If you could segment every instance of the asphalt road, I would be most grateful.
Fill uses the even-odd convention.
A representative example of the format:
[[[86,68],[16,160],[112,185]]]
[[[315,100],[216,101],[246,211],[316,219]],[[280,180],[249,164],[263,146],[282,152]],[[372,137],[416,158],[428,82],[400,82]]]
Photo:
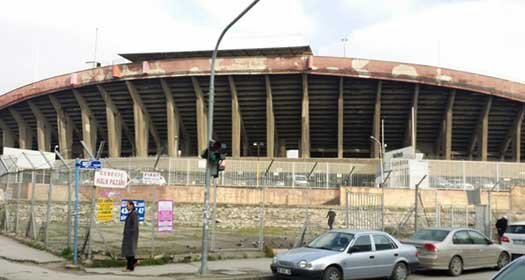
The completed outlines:
[[[469,280],[488,280],[498,271],[489,269],[483,270],[465,271],[461,276],[457,277],[449,277],[446,271],[428,271],[418,272],[412,275],[407,279],[412,280]]]

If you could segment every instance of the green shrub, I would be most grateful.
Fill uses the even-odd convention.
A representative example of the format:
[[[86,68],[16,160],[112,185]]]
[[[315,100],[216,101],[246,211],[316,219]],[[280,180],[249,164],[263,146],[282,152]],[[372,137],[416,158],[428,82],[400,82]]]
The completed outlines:
[[[265,256],[269,258],[273,258],[275,255],[272,247],[268,245],[265,245],[264,248],[264,252]]]

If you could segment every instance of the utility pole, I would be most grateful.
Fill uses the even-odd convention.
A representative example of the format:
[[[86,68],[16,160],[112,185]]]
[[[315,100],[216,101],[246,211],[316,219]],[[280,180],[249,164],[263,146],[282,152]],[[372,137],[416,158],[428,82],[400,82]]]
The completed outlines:
[[[207,131],[208,135],[208,151],[211,151],[211,147],[213,134],[213,123],[214,101],[214,89],[215,65],[218,49],[221,41],[227,31],[244,15],[259,2],[259,0],[255,0],[246,8],[230,23],[226,27],[222,32],[219,37],[212,55],[209,91],[208,102],[208,127]],[[208,257],[208,244],[209,238],[208,234],[209,226],[209,197],[211,169],[211,152],[207,152],[207,161],[205,177],[204,202],[203,217],[203,227],[202,248],[200,274],[202,275],[208,273],[207,261]]]

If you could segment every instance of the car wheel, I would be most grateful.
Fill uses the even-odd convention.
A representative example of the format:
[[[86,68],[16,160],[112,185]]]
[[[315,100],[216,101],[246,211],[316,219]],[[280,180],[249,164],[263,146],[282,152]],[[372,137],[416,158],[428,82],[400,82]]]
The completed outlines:
[[[342,280],[342,275],[341,271],[337,268],[333,266],[332,266],[330,267],[329,267],[324,271],[323,280]]]
[[[501,252],[498,258],[497,266],[496,267],[498,270],[501,269],[507,265],[510,261],[510,255],[505,252]]]
[[[401,262],[396,264],[392,272],[392,274],[390,278],[390,280],[406,280],[408,277],[409,272],[408,269],[407,265],[404,263]]]
[[[451,276],[458,276],[462,274],[463,268],[463,264],[462,259],[458,256],[454,256],[451,260],[449,264],[449,269],[448,271]]]

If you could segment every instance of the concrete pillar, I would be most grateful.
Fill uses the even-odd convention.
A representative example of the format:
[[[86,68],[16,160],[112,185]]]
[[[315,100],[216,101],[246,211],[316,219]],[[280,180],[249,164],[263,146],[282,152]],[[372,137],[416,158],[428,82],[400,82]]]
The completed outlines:
[[[180,134],[180,125],[181,121],[173,97],[171,89],[165,80],[161,78],[161,84],[166,100],[167,108],[167,117],[168,155],[171,157],[178,157],[179,144]]]
[[[31,102],[32,101],[27,101],[28,104],[36,119],[37,123],[37,142],[39,151],[51,151],[51,134],[52,128],[46,118],[41,112],[38,106]]]
[[[488,113],[484,115],[482,122],[480,139],[481,139],[480,145],[481,151],[481,159],[482,161],[486,161],[488,157],[488,133],[489,117],[489,113]]]
[[[377,85],[375,105],[374,112],[373,125],[373,129],[372,134],[377,141],[381,141],[380,137],[381,135],[381,105],[382,85],[382,81],[380,80]],[[380,148],[379,144],[376,143],[376,141],[371,141],[371,147],[370,149],[372,158],[379,158],[380,154]]]
[[[339,83],[339,87],[338,108],[338,146],[337,151],[338,149],[338,158],[341,159],[343,158],[344,147],[344,143],[343,139],[344,135],[344,79],[345,78],[341,77]]]
[[[266,151],[267,157],[274,157],[276,149],[275,148],[276,131],[275,126],[275,119],[273,107],[273,96],[271,87],[271,83],[270,79],[268,75],[265,76],[266,94]]]
[[[409,110],[409,115],[408,120],[407,129],[405,133],[405,146],[414,146],[414,149],[416,149],[417,143],[417,123],[418,107],[419,93],[420,85],[416,83],[415,87],[412,100],[412,105],[410,109]],[[414,121],[412,121],[412,108],[414,108]],[[414,129],[411,128],[414,123]],[[414,135],[412,135],[412,131],[414,131]]]
[[[207,148],[208,143],[207,120],[207,111],[205,106],[203,93],[197,80],[195,77],[192,77],[192,81],[196,97],[196,111],[197,127],[198,155],[201,155],[203,151]]]
[[[109,157],[120,157],[121,155],[122,131],[126,129],[126,133],[130,133],[127,130],[127,126],[124,125],[120,112],[114,104],[109,94],[101,85],[97,85],[97,87],[104,100],[106,107],[106,115],[108,147],[108,151]]]
[[[73,90],[74,95],[81,109],[82,129],[83,140],[85,144],[87,149],[94,155],[96,154],[97,150],[97,123],[94,115],[90,109],[87,103],[81,94],[81,93],[76,90]],[[84,158],[90,158],[89,153],[86,151],[84,151]]]
[[[278,144],[279,142],[279,157],[285,158],[286,156],[287,149],[286,146],[286,141],[285,143],[284,139],[279,139]]]
[[[57,115],[57,127],[58,133],[59,149],[62,156],[66,159],[71,159],[72,157],[73,129],[74,131],[73,123],[71,119],[68,115],[62,108],[61,104],[55,96],[49,94],[49,98],[54,108]]]
[[[515,130],[514,135],[512,139],[512,147],[513,161],[518,162],[522,161],[521,160],[521,129],[523,118],[520,118],[517,123],[515,127]]]
[[[232,151],[232,157],[236,158],[240,157],[241,135],[241,116],[237,92],[233,76],[228,76],[229,83],[231,94],[231,117],[232,121],[231,128],[232,126],[231,133],[231,137],[232,141],[231,145]]]
[[[448,160],[452,159],[452,139],[453,117],[453,107],[455,100],[456,90],[452,90],[449,95],[444,121],[443,142],[443,155],[444,159]]]
[[[8,109],[15,120],[19,129],[19,148],[24,149],[32,149],[32,138],[33,134],[30,127],[23,118],[20,113],[18,113],[15,109],[11,108]]]
[[[15,142],[15,138],[13,133],[11,129],[1,120],[0,121],[0,128],[2,131],[2,146],[5,147],[14,147]]]
[[[302,86],[303,90],[302,101],[302,114],[301,119],[302,129],[300,150],[301,152],[301,158],[310,158],[310,133],[309,110],[309,105],[308,82],[308,78],[307,74],[302,74]]]
[[[149,127],[141,107],[137,102],[133,102],[134,121],[135,133],[135,137],[136,157],[148,157],[149,135]]]

